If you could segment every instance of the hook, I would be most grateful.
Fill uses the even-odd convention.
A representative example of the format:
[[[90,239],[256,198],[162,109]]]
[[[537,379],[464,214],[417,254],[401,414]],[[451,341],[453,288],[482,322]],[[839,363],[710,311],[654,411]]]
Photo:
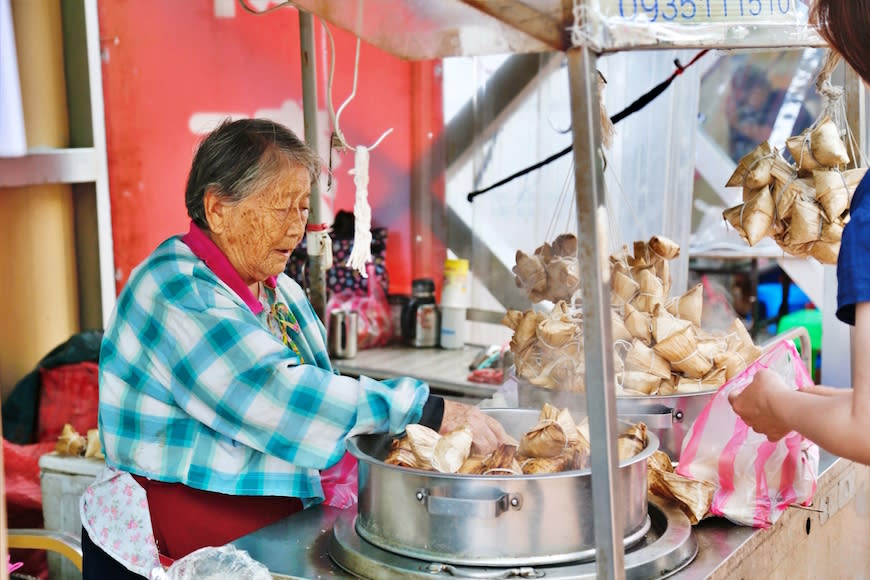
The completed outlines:
[[[360,50],[361,41],[360,37],[357,37],[356,46],[354,65],[354,71],[352,89],[351,93],[341,105],[335,115],[334,121],[335,125],[334,130],[340,140],[344,146],[350,149],[355,149],[348,145],[340,129],[339,122],[340,116],[345,108],[354,98],[356,94],[358,77],[358,70]]]
[[[376,140],[374,144],[367,148],[370,151],[376,148],[381,142],[385,138],[393,131],[393,128],[391,128],[386,131]]]
[[[350,94],[335,113],[334,124],[334,134],[342,148],[344,148],[356,151],[356,148],[348,144],[340,128],[339,122],[341,114],[346,107],[355,97],[357,89],[361,41],[360,37],[357,37],[354,64],[354,70],[352,90]],[[371,151],[380,144],[382,140],[392,132],[394,128],[390,128],[377,139],[374,144],[367,148]]]

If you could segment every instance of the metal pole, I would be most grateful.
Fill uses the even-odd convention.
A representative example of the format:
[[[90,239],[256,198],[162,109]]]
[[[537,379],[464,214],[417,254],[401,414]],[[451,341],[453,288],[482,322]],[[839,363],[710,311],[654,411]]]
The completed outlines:
[[[615,386],[614,381],[610,297],[610,281],[608,221],[605,204],[603,166],[599,151],[600,135],[599,104],[597,85],[596,55],[585,46],[567,50],[573,140],[574,167],[578,229],[578,259],[580,263],[584,335],[586,395],[591,443],[591,465],[597,574],[598,578],[619,579],[625,578],[623,535],[624,522],[616,503],[619,496],[617,473],[618,469]]]
[[[101,304],[103,325],[107,324],[116,303],[116,288],[108,172],[107,163],[105,117],[102,78],[102,65],[100,41],[98,8],[96,0],[88,0],[84,2],[91,117],[93,143],[97,164],[95,188],[97,215]]]
[[[316,78],[315,42],[312,15],[300,9],[299,14],[304,124],[305,141],[315,152],[319,152],[317,119],[318,101]],[[309,299],[320,320],[325,321],[325,272],[321,266],[320,256],[309,253],[308,260],[309,282]],[[320,193],[319,181],[315,180],[311,188],[309,224],[320,224],[322,219],[322,201]]]

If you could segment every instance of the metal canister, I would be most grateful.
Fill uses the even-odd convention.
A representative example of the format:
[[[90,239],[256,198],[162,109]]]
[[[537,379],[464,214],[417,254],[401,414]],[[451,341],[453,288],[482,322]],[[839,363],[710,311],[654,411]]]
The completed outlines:
[[[337,310],[330,313],[328,337],[328,342],[330,353],[333,357],[340,358],[353,358],[357,353],[357,339],[358,317],[358,312],[342,310]]]

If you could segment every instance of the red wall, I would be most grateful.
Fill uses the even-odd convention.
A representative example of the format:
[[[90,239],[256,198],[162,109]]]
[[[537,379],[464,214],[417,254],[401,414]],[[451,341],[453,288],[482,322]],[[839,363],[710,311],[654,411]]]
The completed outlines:
[[[301,136],[303,132],[298,12],[294,9],[280,9],[265,15],[249,15],[233,1],[235,16],[227,18],[215,17],[213,0],[114,0],[99,2],[108,156],[116,273],[119,290],[134,267],[165,237],[186,230],[188,222],[184,205],[184,189],[189,165],[203,119],[217,119],[230,114],[240,116],[266,116],[284,122]],[[410,175],[415,150],[411,95],[421,73],[440,88],[439,68],[432,63],[410,64],[364,43],[361,51],[357,96],[341,115],[341,129],[350,144],[371,145],[388,127],[395,129],[371,155],[369,195],[375,225],[389,228],[388,261],[392,293],[409,293],[415,257],[411,238]],[[334,192],[324,192],[327,224],[338,209],[353,210],[354,186],[348,171],[353,165],[353,151],[333,156]],[[336,110],[352,90],[355,37],[333,27],[337,55],[333,99]],[[315,18],[318,65],[321,155],[326,159],[329,128],[326,115],[327,41]],[[437,96],[423,126],[441,126],[441,101]]]

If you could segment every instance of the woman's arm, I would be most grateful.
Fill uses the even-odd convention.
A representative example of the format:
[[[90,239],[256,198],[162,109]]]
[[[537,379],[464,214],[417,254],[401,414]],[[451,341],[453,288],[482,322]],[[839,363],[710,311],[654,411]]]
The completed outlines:
[[[852,397],[852,389],[828,387],[821,385],[813,385],[811,386],[800,388],[801,392],[811,394],[823,396],[843,396]]]
[[[790,390],[778,375],[770,371],[760,371],[751,384],[738,396],[732,396],[731,401],[735,410],[751,428],[775,441],[792,430],[796,430],[826,450],[836,455],[870,465],[870,438],[866,437],[866,430],[870,422],[870,357],[856,357],[853,372],[853,389],[831,394],[832,389],[820,388],[825,397],[815,393]],[[870,301],[856,305],[856,318],[854,342],[859,347],[870,343]]]

